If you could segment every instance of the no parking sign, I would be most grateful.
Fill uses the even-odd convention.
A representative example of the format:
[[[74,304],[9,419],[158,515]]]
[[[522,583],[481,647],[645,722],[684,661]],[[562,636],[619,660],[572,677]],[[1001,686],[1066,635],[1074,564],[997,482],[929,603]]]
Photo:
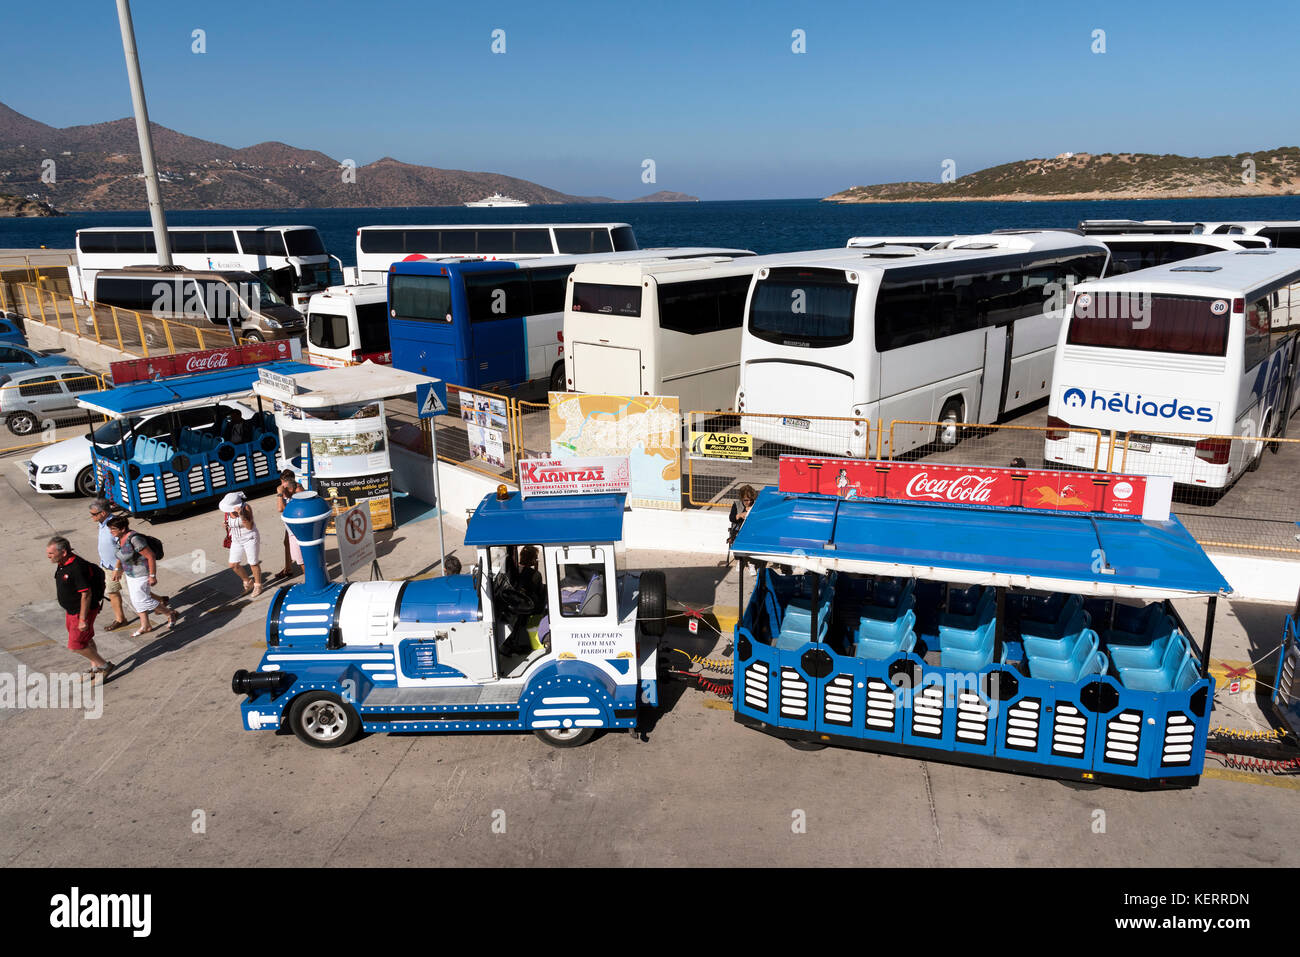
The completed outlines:
[[[347,580],[358,571],[368,569],[376,558],[369,504],[361,503],[349,509],[336,517],[335,522],[343,576]]]

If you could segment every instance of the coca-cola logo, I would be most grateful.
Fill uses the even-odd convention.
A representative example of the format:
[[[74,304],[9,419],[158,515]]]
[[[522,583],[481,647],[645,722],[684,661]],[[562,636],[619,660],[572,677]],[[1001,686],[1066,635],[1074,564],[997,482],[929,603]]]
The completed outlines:
[[[920,498],[977,504],[987,504],[991,497],[995,476],[980,476],[968,473],[952,478],[929,478],[928,472],[917,472],[908,482],[905,488],[905,496],[912,498]]]
[[[187,372],[209,371],[228,367],[230,362],[230,355],[225,352],[206,354],[193,354],[188,357],[185,364],[185,368]]]

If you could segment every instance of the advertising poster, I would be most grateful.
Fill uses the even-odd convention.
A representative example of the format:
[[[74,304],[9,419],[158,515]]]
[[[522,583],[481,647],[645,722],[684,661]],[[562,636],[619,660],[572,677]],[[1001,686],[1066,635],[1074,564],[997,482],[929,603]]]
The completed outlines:
[[[378,530],[394,528],[391,491],[391,474],[386,472],[378,475],[337,477],[331,478],[318,477],[317,486],[323,496],[331,502],[336,517],[355,506],[364,504],[369,506],[372,528]]]
[[[630,467],[627,457],[605,457],[607,458],[524,459],[520,460],[520,488],[522,497],[596,493],[627,493],[630,487]]]
[[[700,432],[690,431],[690,459],[695,460],[723,460],[749,462],[753,462],[753,436],[745,433]]]
[[[506,400],[469,392],[461,391],[459,397],[461,418],[465,422],[471,459],[476,459],[494,467],[503,469],[507,467],[505,444],[505,436],[508,426]]]
[[[311,426],[303,430],[309,433],[314,475],[322,479],[335,476],[371,474],[389,467],[384,419],[376,417],[371,419],[358,419],[322,422],[302,422],[299,427]]]
[[[1008,507],[1154,517],[1147,505],[1149,478],[1142,476],[1033,469],[969,466],[793,456],[781,456],[778,488],[784,492],[812,492],[850,498],[882,498],[907,501],[992,507]],[[1150,503],[1159,511],[1159,502]]]
[[[549,418],[552,459],[568,460],[577,457],[628,457],[630,464],[630,484],[628,504],[633,506],[677,510],[681,509],[681,421],[678,398],[674,396],[619,396],[551,392],[549,396]]]

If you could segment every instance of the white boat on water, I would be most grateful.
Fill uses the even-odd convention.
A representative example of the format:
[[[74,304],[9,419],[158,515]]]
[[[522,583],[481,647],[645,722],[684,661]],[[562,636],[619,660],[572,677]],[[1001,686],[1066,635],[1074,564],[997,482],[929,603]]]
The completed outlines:
[[[464,206],[477,208],[486,207],[527,207],[529,204],[525,202],[505,196],[499,193],[494,194],[482,200],[474,202],[467,202]]]

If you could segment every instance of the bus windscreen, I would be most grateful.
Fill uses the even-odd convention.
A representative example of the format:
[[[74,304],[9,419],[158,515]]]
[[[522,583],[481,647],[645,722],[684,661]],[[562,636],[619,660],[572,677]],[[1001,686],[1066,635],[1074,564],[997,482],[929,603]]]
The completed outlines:
[[[1130,350],[1180,353],[1205,356],[1226,356],[1229,327],[1229,303],[1228,299],[1158,295],[1135,292],[1080,293],[1076,296],[1066,344]]]

